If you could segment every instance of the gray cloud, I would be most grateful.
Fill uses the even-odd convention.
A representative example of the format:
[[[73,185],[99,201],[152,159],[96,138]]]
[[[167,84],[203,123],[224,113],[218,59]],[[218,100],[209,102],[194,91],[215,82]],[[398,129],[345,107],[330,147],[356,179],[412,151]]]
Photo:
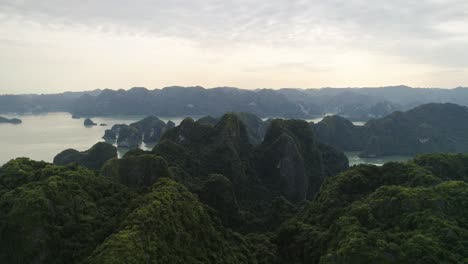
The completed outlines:
[[[360,0],[330,0],[326,1],[310,0],[245,0],[231,1],[221,0],[189,1],[179,0],[163,1],[137,0],[133,1],[121,0],[81,1],[57,0],[40,1],[34,0],[3,0],[0,4],[0,11],[7,15],[19,15],[44,24],[59,23],[82,24],[93,27],[100,25],[112,25],[133,30],[146,30],[154,33],[169,34],[180,36],[218,37],[224,39],[234,39],[246,37],[260,39],[283,35],[287,41],[289,34],[310,32],[318,28],[335,28],[351,35],[355,33],[365,36],[404,36],[410,38],[427,38],[448,36],[436,28],[440,23],[467,18],[468,12],[468,2],[461,0],[423,0],[417,1],[395,0],[378,0],[374,1]]]
[[[58,28],[66,31],[68,27],[82,27],[107,33],[171,37],[186,39],[205,49],[223,49],[223,47],[248,46],[268,47],[285,49],[306,48],[313,49],[320,57],[318,62],[310,59],[286,61],[275,66],[310,71],[333,70],[327,63],[327,55],[333,54],[337,56],[351,52],[375,54],[379,56],[397,58],[402,64],[427,64],[453,71],[459,68],[468,68],[468,0],[420,0],[416,1],[398,0],[239,0],[86,0],[79,1],[61,0],[0,0],[0,23],[13,20],[31,21],[45,27]],[[256,71],[260,66],[256,65],[245,69],[249,71]],[[5,45],[9,45],[6,40],[0,40]]]
[[[185,38],[199,42],[203,45],[242,42],[275,45],[310,45],[357,46],[375,51],[391,52],[397,54],[401,51],[410,57],[414,52],[414,57],[423,61],[433,52],[439,53],[440,48],[450,53],[451,45],[459,46],[461,42],[452,40],[461,34],[439,29],[440,24],[458,20],[467,27],[468,7],[468,2],[464,0],[421,0],[417,1],[397,0],[327,0],[240,0],[236,1],[216,0],[177,0],[165,1],[137,0],[133,1],[123,0],[78,1],[60,0],[39,1],[35,0],[3,0],[0,4],[0,11],[5,19],[18,16],[46,25],[81,25],[106,31],[135,32]],[[441,44],[424,52],[417,48],[429,42]],[[458,61],[457,56],[450,56],[447,63]],[[468,44],[468,32],[465,32],[463,44]]]

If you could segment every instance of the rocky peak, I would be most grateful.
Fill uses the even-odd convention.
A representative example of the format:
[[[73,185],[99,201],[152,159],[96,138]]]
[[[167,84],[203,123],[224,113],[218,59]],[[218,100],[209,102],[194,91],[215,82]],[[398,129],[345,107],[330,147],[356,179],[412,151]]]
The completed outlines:
[[[245,126],[238,117],[234,114],[225,114],[217,124],[215,127],[217,129],[218,133],[223,139],[239,143],[242,142],[248,142],[248,138],[247,131]]]

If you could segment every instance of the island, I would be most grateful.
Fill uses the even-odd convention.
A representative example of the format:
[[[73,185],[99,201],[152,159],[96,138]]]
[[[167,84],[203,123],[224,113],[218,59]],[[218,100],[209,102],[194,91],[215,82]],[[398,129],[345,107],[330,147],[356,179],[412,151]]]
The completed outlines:
[[[88,127],[92,126],[96,126],[98,124],[96,123],[89,118],[86,118],[84,121],[84,126]]]
[[[18,124],[21,124],[22,122],[23,121],[17,118],[14,118],[10,119],[0,116],[0,123]]]

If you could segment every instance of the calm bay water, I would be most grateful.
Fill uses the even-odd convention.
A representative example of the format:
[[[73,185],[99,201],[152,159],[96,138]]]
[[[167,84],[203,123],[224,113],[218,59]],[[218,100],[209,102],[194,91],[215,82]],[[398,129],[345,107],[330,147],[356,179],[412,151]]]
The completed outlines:
[[[108,126],[102,126],[86,127],[83,125],[84,119],[72,119],[71,114],[67,113],[48,113],[39,115],[1,115],[10,118],[17,117],[22,119],[23,123],[19,125],[7,124],[0,124],[0,166],[15,157],[27,157],[36,160],[43,160],[48,162],[52,162],[54,156],[64,150],[70,148],[76,149],[80,151],[86,150],[96,143],[102,140],[105,130],[110,128],[115,124],[129,124],[143,119],[146,116],[122,116],[100,117],[91,118],[94,122],[99,124],[104,123]],[[354,165],[363,163],[381,165],[390,161],[405,161],[412,157],[399,156],[367,159],[359,158],[357,152],[346,152],[350,165]],[[166,118],[160,117],[161,120],[166,121],[171,120],[178,125],[185,117]],[[127,149],[119,149],[119,155],[123,155]],[[152,149],[152,145],[149,146],[143,145],[142,149]],[[313,121],[320,121],[321,119],[310,120]]]
[[[86,127],[83,125],[84,119],[72,119],[71,114],[67,113],[49,113],[38,115],[1,115],[10,118],[16,117],[21,119],[23,123],[19,125],[7,124],[0,124],[0,166],[11,159],[18,157],[27,157],[36,160],[43,160],[48,162],[52,162],[54,156],[65,149],[71,148],[83,151],[88,149],[97,142],[101,141],[105,130],[110,128],[115,124],[129,124],[141,120],[145,116],[126,116],[96,117],[91,119],[98,124],[104,123],[109,126],[102,126]],[[178,124],[184,119],[181,117],[173,118],[159,118],[164,121],[172,120],[174,123]],[[151,146],[146,147],[151,149]]]
[[[414,158],[411,156],[389,156],[377,158],[360,158],[359,156],[359,152],[345,152],[345,154],[348,158],[350,167],[351,166],[361,164],[371,164],[375,165],[380,166],[388,162],[404,162],[408,160]]]
[[[326,114],[326,115],[310,119],[304,119],[305,121],[309,123],[311,122],[315,123],[315,124],[320,122],[321,121],[327,116],[334,115],[332,114]],[[352,123],[356,126],[364,126],[366,123],[366,121],[352,121]],[[286,119],[282,117],[269,117],[267,118],[262,118],[263,121],[267,121],[269,119],[273,118]]]
[[[324,117],[327,116],[326,114],[325,116],[311,119],[306,119],[307,122],[311,122],[318,123],[323,120]],[[366,121],[352,121],[352,123],[356,126],[364,126],[366,123]],[[330,114],[329,115],[333,115],[331,114]]]

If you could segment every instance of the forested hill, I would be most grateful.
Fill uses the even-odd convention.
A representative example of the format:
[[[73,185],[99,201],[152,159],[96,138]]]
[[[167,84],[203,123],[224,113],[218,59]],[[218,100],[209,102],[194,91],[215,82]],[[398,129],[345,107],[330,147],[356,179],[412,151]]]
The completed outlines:
[[[67,150],[57,155],[54,161],[56,165],[20,158],[9,162],[0,168],[0,263],[239,263],[257,263],[257,259],[277,257],[264,252],[255,253],[256,242],[273,246],[268,234],[294,213],[300,203],[315,196],[325,179],[348,168],[348,161],[342,153],[317,142],[308,123],[300,120],[272,120],[262,144],[252,145],[245,125],[235,114],[226,114],[214,125],[206,125],[187,118],[179,126],[169,129],[152,151],[132,150],[121,159],[115,158],[115,147],[101,142],[84,152]]]
[[[347,169],[346,157],[332,148],[317,142],[308,123],[296,120],[273,120],[260,145],[251,145],[246,127],[236,115],[226,114],[216,125],[204,124],[187,118],[180,126],[169,129],[152,151],[132,150],[121,159],[116,159],[113,147],[102,142],[87,151],[61,153],[56,165],[19,158],[0,167],[0,263],[168,263],[344,263],[410,263],[415,264],[438,263],[465,263],[468,258],[466,247],[468,240],[468,156],[459,154],[433,154],[419,157],[406,163],[389,163],[381,167],[362,165]]]
[[[371,120],[363,126],[356,126],[341,116],[328,116],[318,123],[313,125],[315,134],[321,142],[332,145],[344,151],[362,151],[361,155],[365,157],[371,157],[391,155],[411,155],[436,152],[468,152],[468,107],[451,104],[442,104],[433,103],[420,106],[405,112],[395,112],[383,118]]]
[[[170,87],[159,89],[134,88],[127,90],[98,90],[87,92],[71,92],[59,94],[43,95],[0,95],[0,113],[17,112],[21,113],[30,112],[40,112],[63,111],[85,116],[102,115],[129,114],[167,116],[208,115],[220,115],[228,111],[243,112],[250,112],[263,117],[311,118],[329,113],[340,115],[352,120],[364,121],[385,116],[397,110],[404,111],[428,103],[452,103],[468,106],[468,88],[444,89],[410,88],[403,85],[393,87],[369,88],[334,88],[312,89],[282,89],[276,90],[268,89],[246,90],[226,87],[207,89],[200,87]]]

